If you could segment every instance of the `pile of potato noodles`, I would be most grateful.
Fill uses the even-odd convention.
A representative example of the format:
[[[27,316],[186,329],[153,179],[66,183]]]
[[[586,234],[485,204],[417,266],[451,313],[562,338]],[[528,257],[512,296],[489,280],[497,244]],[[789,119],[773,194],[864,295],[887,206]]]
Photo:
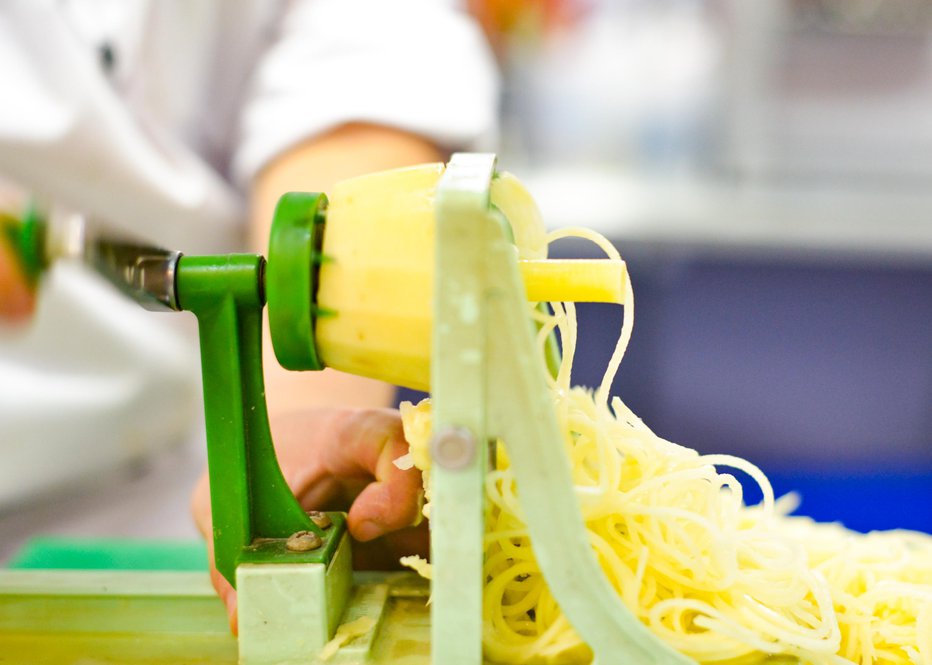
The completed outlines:
[[[750,462],[728,455],[704,455],[656,436],[618,397],[609,398],[609,389],[631,335],[634,299],[629,289],[622,332],[603,379],[595,392],[569,384],[578,331],[573,303],[552,303],[553,315],[534,314],[540,322],[539,344],[556,329],[561,339],[564,359],[549,388],[572,467],[575,490],[594,549],[608,579],[628,607],[649,629],[681,652],[702,663],[795,662],[813,664],[932,664],[932,536],[904,531],[861,535],[834,524],[821,524],[788,515],[796,505],[792,495],[776,501],[766,476]],[[518,503],[516,484],[507,460],[507,440],[497,447],[496,462],[485,483],[486,507],[484,617],[484,649],[487,659],[502,663],[584,663],[592,657],[554,601],[536,563]],[[411,450],[407,462],[429,471],[430,401],[402,405],[402,415]],[[764,497],[759,505],[745,506],[741,485],[728,469],[739,469],[759,485]],[[597,242],[611,258],[618,253],[604,238],[584,229],[568,229],[551,237],[582,236]],[[421,574],[429,577],[429,564],[414,562]]]

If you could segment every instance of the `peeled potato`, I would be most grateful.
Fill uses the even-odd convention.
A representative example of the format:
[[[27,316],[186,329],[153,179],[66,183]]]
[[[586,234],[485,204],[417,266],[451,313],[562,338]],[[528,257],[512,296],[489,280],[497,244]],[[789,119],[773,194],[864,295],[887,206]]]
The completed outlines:
[[[319,355],[327,366],[422,390],[429,388],[430,342],[434,272],[434,235],[436,186],[446,167],[438,163],[381,172],[339,182],[330,193],[322,251],[326,258],[319,271],[317,305],[326,313],[318,318],[315,329]],[[543,259],[546,255],[546,234],[539,210],[528,192],[514,176],[503,172],[492,180],[490,200],[511,225],[520,258]]]

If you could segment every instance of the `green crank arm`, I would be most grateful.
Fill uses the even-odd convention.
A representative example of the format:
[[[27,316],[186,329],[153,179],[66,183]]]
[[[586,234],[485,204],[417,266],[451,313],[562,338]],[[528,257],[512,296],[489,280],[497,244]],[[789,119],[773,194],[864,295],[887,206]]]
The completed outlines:
[[[22,219],[0,213],[0,230],[5,240],[12,249],[30,286],[34,286],[47,265],[44,249],[45,225],[34,206],[30,205]]]

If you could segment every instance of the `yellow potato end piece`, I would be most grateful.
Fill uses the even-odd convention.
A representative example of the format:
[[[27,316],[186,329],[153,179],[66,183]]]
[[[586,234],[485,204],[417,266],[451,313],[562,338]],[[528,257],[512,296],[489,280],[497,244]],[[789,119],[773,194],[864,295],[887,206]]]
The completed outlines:
[[[340,648],[355,638],[366,634],[375,626],[376,622],[374,618],[367,616],[362,616],[355,620],[339,626],[333,638],[324,646],[319,655],[319,661],[326,661],[333,657]]]
[[[532,302],[550,301],[597,302],[623,304],[625,299],[626,268],[623,261],[608,259],[577,259],[551,260],[527,260],[518,262],[525,285],[527,299]]]

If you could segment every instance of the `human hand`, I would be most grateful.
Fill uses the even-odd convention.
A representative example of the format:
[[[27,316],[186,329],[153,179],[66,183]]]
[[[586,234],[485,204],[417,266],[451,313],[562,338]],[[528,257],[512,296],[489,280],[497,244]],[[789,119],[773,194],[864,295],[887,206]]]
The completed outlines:
[[[33,312],[35,305],[33,290],[27,278],[22,265],[5,236],[2,219],[0,221],[0,321],[7,322],[20,322],[26,320]]]
[[[349,510],[347,518],[348,529],[355,542],[353,548],[354,567],[361,569],[379,569],[396,568],[400,557],[407,554],[426,556],[428,547],[427,524],[413,526],[420,514],[422,482],[420,472],[415,469],[400,470],[392,462],[408,452],[399,415],[394,409],[331,409],[314,409],[277,418],[273,424],[273,437],[279,462],[286,480],[305,510]],[[236,633],[236,593],[228,581],[216,570],[214,563],[208,478],[205,474],[198,482],[192,498],[192,511],[199,529],[207,540],[213,585],[226,605],[232,630]]]

